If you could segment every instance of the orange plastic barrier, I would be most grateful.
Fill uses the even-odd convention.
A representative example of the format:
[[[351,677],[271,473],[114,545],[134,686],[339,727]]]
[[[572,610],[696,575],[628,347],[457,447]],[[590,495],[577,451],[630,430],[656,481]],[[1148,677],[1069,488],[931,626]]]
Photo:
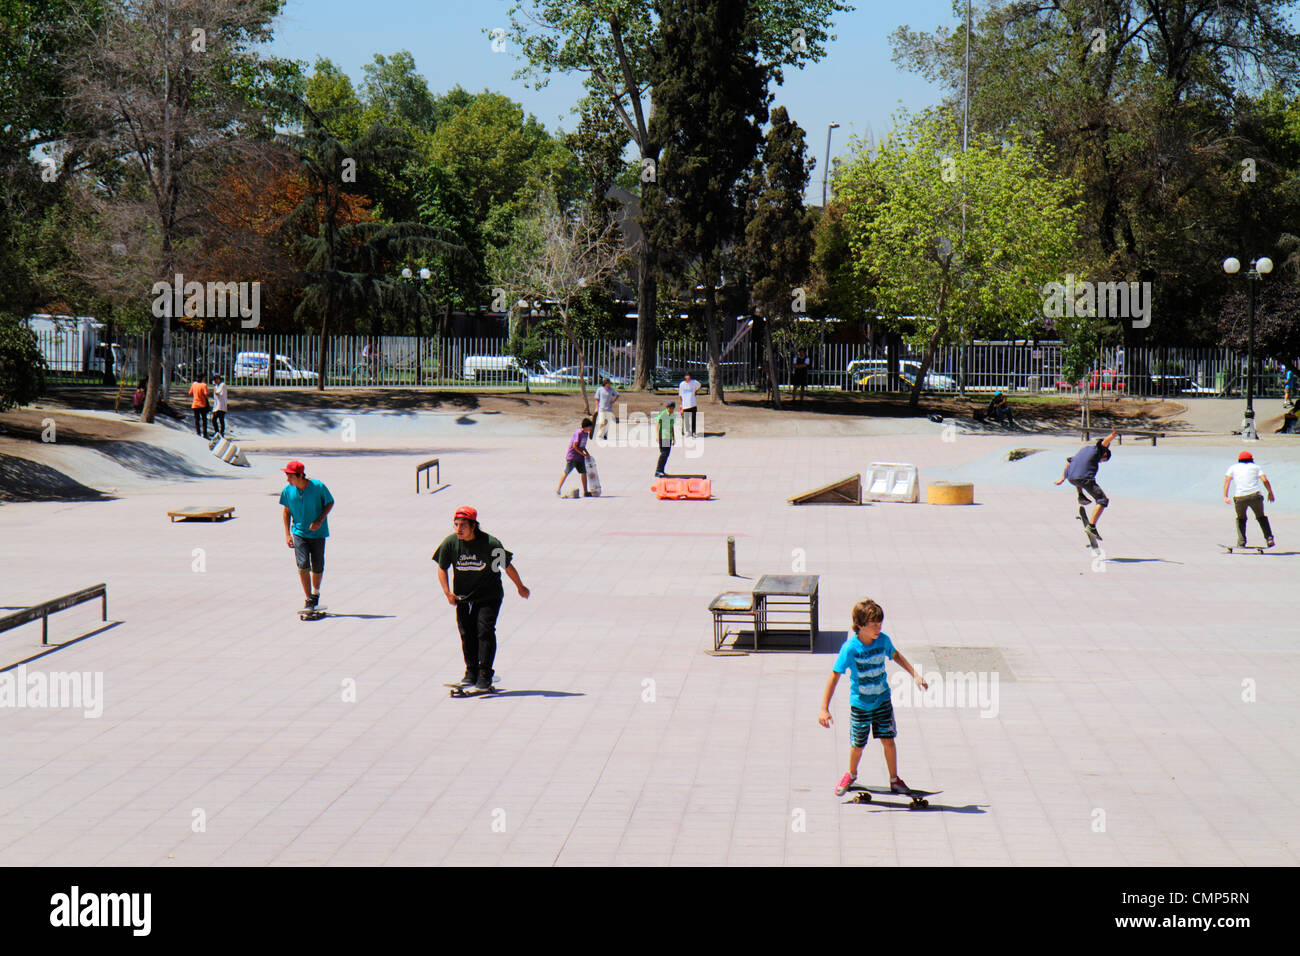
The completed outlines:
[[[650,487],[659,499],[688,500],[707,500],[711,498],[711,480],[706,478],[660,478]]]

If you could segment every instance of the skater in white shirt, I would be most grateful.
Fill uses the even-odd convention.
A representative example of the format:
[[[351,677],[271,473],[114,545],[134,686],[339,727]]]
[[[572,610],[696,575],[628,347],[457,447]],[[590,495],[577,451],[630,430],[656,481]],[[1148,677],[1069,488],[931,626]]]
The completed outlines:
[[[1246,548],[1247,510],[1253,512],[1265,537],[1267,547],[1274,547],[1274,540],[1269,521],[1264,512],[1261,485],[1267,493],[1269,503],[1275,502],[1275,498],[1270,483],[1258,464],[1254,462],[1252,452],[1242,451],[1238,457],[1238,462],[1226,471],[1223,489],[1224,501],[1235,505],[1237,536],[1237,547]],[[1233,498],[1229,499],[1229,487],[1235,483]]]

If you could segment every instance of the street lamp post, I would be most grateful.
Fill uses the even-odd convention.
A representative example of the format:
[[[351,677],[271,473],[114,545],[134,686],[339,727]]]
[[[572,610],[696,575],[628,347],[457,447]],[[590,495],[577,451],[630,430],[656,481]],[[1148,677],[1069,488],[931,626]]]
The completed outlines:
[[[1251,262],[1250,271],[1245,275],[1248,282],[1249,315],[1248,326],[1247,382],[1247,401],[1242,430],[1243,440],[1258,440],[1255,424],[1255,415],[1253,407],[1254,387],[1254,368],[1253,351],[1255,332],[1256,289],[1254,285],[1273,270],[1273,262],[1267,257],[1259,257]],[[1223,270],[1230,275],[1239,273],[1241,262],[1233,256],[1223,261]]]
[[[826,162],[823,173],[823,190],[822,205],[824,210],[827,202],[827,187],[830,159],[831,131],[841,125],[838,123],[832,123],[828,125],[826,155]]]
[[[415,385],[423,385],[423,357],[421,353],[420,342],[423,335],[417,335],[417,349],[415,379]],[[418,277],[421,282],[428,282],[431,277],[431,271],[426,267],[422,267],[418,273]],[[404,267],[400,273],[403,278],[410,280],[415,276],[409,267]],[[422,329],[422,324],[417,322],[417,330]]]

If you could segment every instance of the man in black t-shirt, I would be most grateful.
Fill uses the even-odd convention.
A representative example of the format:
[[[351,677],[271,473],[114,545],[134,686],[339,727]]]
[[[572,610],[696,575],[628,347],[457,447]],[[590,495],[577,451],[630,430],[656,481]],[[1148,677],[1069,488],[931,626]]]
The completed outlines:
[[[523,584],[512,563],[513,556],[498,539],[481,531],[474,507],[462,506],[456,510],[453,521],[455,532],[444,539],[433,556],[438,565],[438,579],[448,603],[455,607],[466,671],[460,684],[484,690],[491,688],[496,647],[496,621],[504,595],[500,574],[503,569],[523,599],[527,599],[531,592]],[[449,584],[447,570],[454,566],[454,593]]]

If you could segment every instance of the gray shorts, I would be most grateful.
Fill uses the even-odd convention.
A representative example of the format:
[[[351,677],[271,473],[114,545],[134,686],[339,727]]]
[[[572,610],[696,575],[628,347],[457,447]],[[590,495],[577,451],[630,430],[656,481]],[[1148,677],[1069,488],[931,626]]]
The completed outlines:
[[[305,538],[294,534],[293,539],[297,568],[301,571],[309,570],[314,573],[323,573],[326,538]]]
[[[1081,503],[1085,492],[1092,497],[1096,504],[1104,508],[1108,506],[1109,501],[1103,490],[1096,484],[1095,479],[1070,479],[1070,483],[1078,490]]]
[[[569,474],[571,471],[576,470],[581,474],[585,475],[586,472],[585,459],[566,459],[565,475]]]

